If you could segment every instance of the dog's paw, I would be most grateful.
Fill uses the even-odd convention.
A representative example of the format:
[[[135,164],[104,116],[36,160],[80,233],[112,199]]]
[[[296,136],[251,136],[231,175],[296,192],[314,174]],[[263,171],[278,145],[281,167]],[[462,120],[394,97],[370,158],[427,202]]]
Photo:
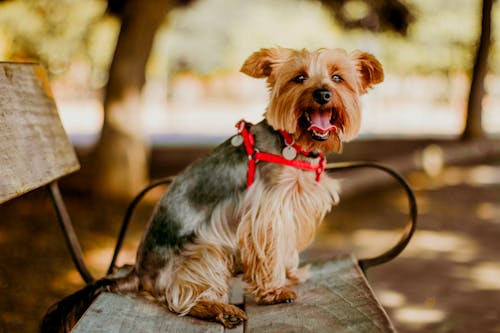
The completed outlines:
[[[226,304],[222,313],[218,314],[215,321],[219,322],[229,329],[233,328],[241,324],[248,319],[245,312],[239,308],[233,305]]]
[[[236,306],[229,304],[207,301],[200,301],[194,306],[189,313],[190,315],[201,319],[210,320],[216,321],[224,325],[227,329],[233,328],[239,325],[248,319],[245,312]]]
[[[266,305],[282,303],[293,303],[297,296],[296,292],[291,289],[286,287],[282,287],[272,291],[256,296],[256,302],[261,305]]]

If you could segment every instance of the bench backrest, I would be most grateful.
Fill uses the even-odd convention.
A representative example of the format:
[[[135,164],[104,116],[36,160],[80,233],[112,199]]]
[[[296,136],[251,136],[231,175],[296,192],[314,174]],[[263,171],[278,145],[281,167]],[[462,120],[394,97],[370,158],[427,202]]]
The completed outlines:
[[[79,164],[73,147],[62,125],[50,87],[46,73],[42,67],[36,64],[26,63],[12,63],[0,62],[0,203],[16,197],[49,183],[63,176],[79,169]]]

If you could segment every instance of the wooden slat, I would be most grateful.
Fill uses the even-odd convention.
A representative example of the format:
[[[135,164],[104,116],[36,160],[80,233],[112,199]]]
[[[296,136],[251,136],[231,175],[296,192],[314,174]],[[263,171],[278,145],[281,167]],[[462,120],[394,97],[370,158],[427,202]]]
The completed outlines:
[[[230,304],[239,305],[243,305],[244,301],[245,283],[242,281],[241,276],[234,277],[230,279],[229,285],[230,289],[229,298],[229,302]]]
[[[133,298],[129,296],[119,295],[108,293],[102,293],[78,323],[72,331],[74,333],[135,333],[139,332],[144,333],[171,332],[195,332],[219,333],[223,332],[223,326],[219,324],[196,319],[188,316],[184,317],[180,317],[157,305],[142,299]]]
[[[230,281],[230,286],[229,303],[235,305],[242,307],[244,302],[245,283],[242,281],[241,276],[233,277]],[[235,333],[244,333],[244,325],[240,325],[230,330],[226,330],[226,332]]]
[[[35,64],[5,63],[0,63],[0,193],[0,203],[30,191],[78,169],[79,165],[73,148],[62,126],[50,88],[46,74],[42,67]]]
[[[246,332],[262,333],[281,332],[316,332],[357,333],[396,332],[383,309],[379,304],[354,258],[349,257],[312,267],[312,279],[297,287],[298,297],[295,303],[266,306],[257,306],[252,298],[247,296],[245,302],[245,309],[250,319],[246,327]]]
[[[178,317],[160,306],[141,299],[107,293],[100,295],[75,328],[73,332],[81,333],[86,332],[180,332],[241,332],[264,333],[301,332],[372,333],[394,333],[395,329],[368,284],[354,257],[349,257],[313,266],[311,279],[297,287],[298,297],[295,303],[266,306],[256,305],[252,297],[244,294],[245,310],[250,318],[248,322],[232,330],[225,330],[220,324],[207,322],[189,317]],[[230,300],[231,304],[241,304],[244,286],[239,277],[231,280],[232,290]]]

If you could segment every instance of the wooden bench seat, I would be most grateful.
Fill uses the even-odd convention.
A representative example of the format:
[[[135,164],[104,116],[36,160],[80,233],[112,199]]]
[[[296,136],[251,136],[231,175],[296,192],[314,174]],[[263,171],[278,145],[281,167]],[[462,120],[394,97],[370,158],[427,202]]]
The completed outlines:
[[[350,256],[336,260],[314,265],[311,269],[312,277],[307,282],[297,286],[298,297],[295,303],[264,306],[257,305],[249,295],[243,295],[241,287],[242,283],[235,283],[232,289],[231,303],[238,305],[245,309],[250,319],[244,326],[226,331],[231,332],[279,333],[286,332],[316,332],[357,333],[396,332],[386,313],[376,298],[355,258]],[[104,333],[169,332],[225,332],[224,326],[216,323],[212,323],[189,317],[179,317],[161,306],[137,297],[105,293],[100,295],[74,328],[75,333],[100,332]]]

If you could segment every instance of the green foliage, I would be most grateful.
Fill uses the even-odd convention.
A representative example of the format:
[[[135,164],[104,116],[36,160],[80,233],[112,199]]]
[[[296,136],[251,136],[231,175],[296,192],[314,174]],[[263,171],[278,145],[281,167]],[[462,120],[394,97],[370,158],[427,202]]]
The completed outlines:
[[[148,67],[148,75],[163,79],[168,75],[188,70],[203,75],[237,69],[248,55],[259,48],[278,46],[299,48],[342,47],[350,50],[358,48],[373,52],[384,62],[388,71],[403,73],[415,72],[424,73],[436,71],[444,72],[469,70],[473,62],[474,48],[479,35],[480,1],[460,0],[406,0],[416,17],[405,38],[393,33],[373,33],[359,30],[345,31],[335,21],[328,9],[315,0],[196,0],[192,6],[172,11],[158,34]],[[31,58],[45,63],[52,74],[63,73],[75,59],[89,64],[99,87],[106,81],[106,73],[110,63],[119,30],[119,21],[105,14],[106,0],[14,0],[0,3],[0,55],[4,60]],[[500,72],[499,49],[498,42],[492,48],[491,68],[496,72]],[[346,9],[351,16],[362,16],[364,9],[359,1],[354,0]],[[500,30],[500,5],[494,6],[493,35]]]
[[[83,1],[67,0],[16,0],[0,3],[0,34],[3,46],[0,50],[1,56],[5,59],[29,59],[39,61],[47,66],[52,75],[64,72],[75,58],[89,58],[95,63],[102,64],[112,51],[114,44],[108,42],[109,46],[102,42],[103,35],[109,37],[106,32],[110,28],[104,27],[102,18],[106,8],[106,2],[102,0],[87,0]],[[96,51],[96,40],[100,45]]]
[[[479,35],[480,17],[480,1],[460,0],[451,1],[443,0],[421,0],[412,2],[416,10],[417,22],[411,27],[408,39],[389,39],[387,35],[381,36],[384,47],[384,55],[390,62],[395,64],[397,71],[407,71],[411,70],[419,72],[467,70],[473,64],[474,46]]]
[[[168,68],[169,72],[174,73],[188,69],[201,74],[209,74],[220,71],[237,69],[250,53],[263,47],[283,46],[301,48],[314,48],[328,46],[333,46],[340,33],[339,29],[333,26],[329,16],[316,1],[279,0],[270,1],[262,0],[245,1],[241,0],[226,1],[222,0],[203,0],[186,10],[182,9],[171,13],[169,20],[170,24],[160,31],[155,48],[154,55],[163,59],[168,59]],[[163,68],[167,66],[164,61]]]
[[[394,33],[374,33],[358,30],[344,31],[335,23],[331,14],[316,1],[298,0],[278,0],[274,1],[258,0],[249,1],[241,0],[226,1],[222,0],[204,0],[187,10],[180,10],[171,14],[169,27],[162,30],[154,54],[169,61],[168,69],[173,73],[187,69],[203,74],[208,74],[218,71],[237,68],[251,52],[260,48],[276,46],[316,48],[321,47],[342,47],[348,49],[364,49],[376,53],[388,67],[388,70],[403,73],[414,72],[425,73],[437,71],[444,72],[469,70],[473,63],[474,49],[479,34],[480,8],[480,1],[460,0],[419,0],[407,1],[415,14],[417,20],[409,29],[408,36],[402,37]],[[353,6],[349,7],[352,15],[364,10],[353,0]],[[500,9],[495,7],[495,17],[497,24],[500,19]],[[494,57],[498,57],[497,52],[498,47],[494,47]],[[166,61],[162,67],[165,72]],[[492,67],[498,71],[499,67]]]

